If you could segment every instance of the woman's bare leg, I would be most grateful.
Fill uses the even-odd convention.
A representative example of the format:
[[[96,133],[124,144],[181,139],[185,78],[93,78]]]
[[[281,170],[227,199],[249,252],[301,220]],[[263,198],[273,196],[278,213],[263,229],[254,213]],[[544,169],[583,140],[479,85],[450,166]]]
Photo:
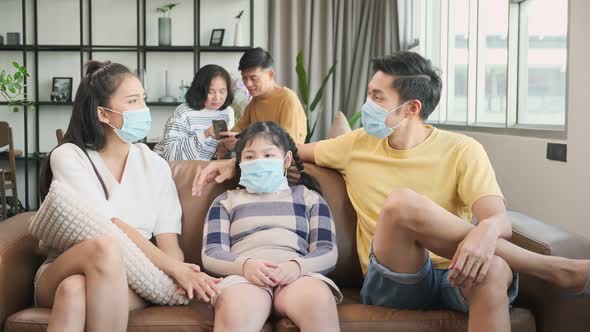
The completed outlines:
[[[126,331],[129,306],[128,289],[124,265],[118,242],[115,238],[106,236],[81,242],[69,249],[61,255],[43,271],[38,281],[37,288],[37,297],[39,305],[47,307],[57,307],[57,311],[52,313],[50,320],[50,329],[70,330],[62,327],[62,324],[79,324],[79,316],[72,314],[80,308],[73,308],[73,303],[80,300],[81,294],[80,284],[82,279],[78,276],[83,276],[85,285],[85,330],[90,331]],[[68,279],[73,276],[77,277]]]
[[[56,289],[51,315],[49,319],[48,328],[48,332],[71,331],[84,331],[86,316],[86,279],[84,275],[80,274],[76,274],[68,277],[63,280]]]

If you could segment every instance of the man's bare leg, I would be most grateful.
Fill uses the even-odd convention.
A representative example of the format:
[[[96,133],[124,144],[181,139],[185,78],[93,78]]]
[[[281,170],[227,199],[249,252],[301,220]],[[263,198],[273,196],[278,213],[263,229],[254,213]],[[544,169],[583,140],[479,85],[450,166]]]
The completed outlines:
[[[418,270],[424,263],[427,255],[425,248],[443,257],[451,259],[456,251],[459,244],[475,226],[457,217],[424,196],[409,190],[401,190],[391,193],[383,207],[374,237],[374,252],[380,263],[399,273],[412,273]],[[505,260],[512,270],[537,277],[563,288],[578,291],[583,289],[588,279],[588,272],[590,268],[590,261],[563,258],[538,254],[517,246],[504,239],[497,239],[495,254]]]

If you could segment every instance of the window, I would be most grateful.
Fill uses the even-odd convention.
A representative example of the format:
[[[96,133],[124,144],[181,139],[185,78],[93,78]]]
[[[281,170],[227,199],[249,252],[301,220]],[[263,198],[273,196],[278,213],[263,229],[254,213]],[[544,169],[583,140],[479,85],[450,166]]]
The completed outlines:
[[[565,136],[568,0],[426,0],[422,18],[424,22],[424,47],[419,50],[443,71],[444,88],[439,105],[429,119],[431,123],[464,127],[459,129],[480,128],[484,130],[516,131],[520,134],[536,136]]]
[[[567,2],[563,0],[530,0],[520,3],[519,82],[519,91],[521,91],[518,102],[518,123],[532,125],[546,124],[551,125],[565,125],[566,90],[567,16]]]
[[[447,90],[448,94],[447,105],[447,122],[464,123],[467,121],[468,98],[468,75],[469,53],[469,0],[451,0],[449,4],[448,35],[448,47],[447,68],[448,72],[447,81]]]
[[[477,95],[476,122],[491,125],[500,125],[506,123],[506,117],[508,70],[508,28],[509,6],[508,1],[486,0],[480,0],[478,11],[479,18],[478,27],[477,81]]]

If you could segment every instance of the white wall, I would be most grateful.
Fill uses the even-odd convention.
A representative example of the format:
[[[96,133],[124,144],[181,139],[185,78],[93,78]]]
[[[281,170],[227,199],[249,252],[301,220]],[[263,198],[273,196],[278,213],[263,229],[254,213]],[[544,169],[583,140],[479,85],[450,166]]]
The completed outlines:
[[[248,0],[201,0],[200,45],[208,45],[212,28],[226,28],[223,46],[233,46],[235,17],[242,8],[246,10],[242,18],[242,37],[248,44],[250,37],[250,16],[254,14],[254,45],[268,48],[268,0],[254,0],[254,13],[250,13]],[[92,2],[93,45],[136,45],[136,1],[102,0]],[[79,44],[79,0],[38,0],[39,27],[38,44]],[[167,53],[149,52],[146,59],[148,78],[145,89],[148,95],[148,101],[155,101],[164,94],[164,71],[169,70],[170,95],[178,96],[180,81],[190,84],[194,73],[192,53]],[[74,95],[80,79],[80,52],[39,52],[39,94],[41,100],[48,102],[52,77],[57,76],[73,77],[73,91]],[[67,129],[72,107],[56,106],[42,106],[37,110],[28,112],[28,147],[30,153],[35,151],[35,135],[34,118],[39,111],[39,122],[40,152],[48,152],[56,145],[55,130],[59,128]],[[172,14],[172,45],[192,45],[194,36],[193,23],[193,0],[182,0]],[[0,34],[6,38],[6,32],[21,32],[21,44],[22,35],[21,0],[0,0]],[[13,129],[15,149],[25,150],[24,112],[13,113],[5,106],[0,106],[0,121],[7,121]],[[234,75],[238,74],[237,67],[241,53],[201,53],[200,66],[212,63],[221,65]],[[157,45],[157,15],[155,8],[170,1],[164,0],[149,0],[146,9],[146,45]],[[147,140],[157,140],[162,135],[164,124],[173,111],[175,107],[152,107],[153,125]],[[94,52],[93,58],[101,61],[108,60],[122,63],[133,70],[137,67],[136,52]],[[0,69],[10,69],[12,61],[23,62],[22,52],[0,51]],[[27,0],[27,37],[29,45],[33,43],[32,0]],[[19,196],[24,202],[24,161],[17,161]],[[30,193],[36,193],[35,163],[30,161],[29,188]],[[34,58],[32,54],[27,57],[29,71],[33,71]],[[29,203],[35,205],[35,194],[30,194]],[[85,32],[87,31],[88,13],[85,13]],[[84,39],[87,44],[87,32]]]
[[[540,139],[477,133],[468,133],[484,145],[494,166],[499,182],[508,201],[510,209],[518,210],[549,223],[557,225],[570,231],[590,238],[590,111],[588,95],[588,83],[590,79],[590,46],[587,35],[590,30],[590,0],[570,0],[570,24],[568,96],[568,138],[565,142],[568,146],[568,163],[546,160],[546,144],[555,140]]]

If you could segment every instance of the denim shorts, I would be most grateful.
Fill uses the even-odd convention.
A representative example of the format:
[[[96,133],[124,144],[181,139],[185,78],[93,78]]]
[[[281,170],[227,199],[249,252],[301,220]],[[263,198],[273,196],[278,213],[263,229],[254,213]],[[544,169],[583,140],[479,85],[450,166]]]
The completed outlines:
[[[469,305],[462,293],[460,287],[453,287],[448,279],[451,269],[435,269],[429,256],[425,264],[418,272],[411,274],[393,272],[379,263],[375,257],[371,246],[370,258],[361,293],[361,299],[364,304],[381,306],[409,310],[452,310],[467,313],[469,309]],[[508,290],[509,303],[512,304],[518,294],[519,282],[519,275],[514,272],[512,284]]]

